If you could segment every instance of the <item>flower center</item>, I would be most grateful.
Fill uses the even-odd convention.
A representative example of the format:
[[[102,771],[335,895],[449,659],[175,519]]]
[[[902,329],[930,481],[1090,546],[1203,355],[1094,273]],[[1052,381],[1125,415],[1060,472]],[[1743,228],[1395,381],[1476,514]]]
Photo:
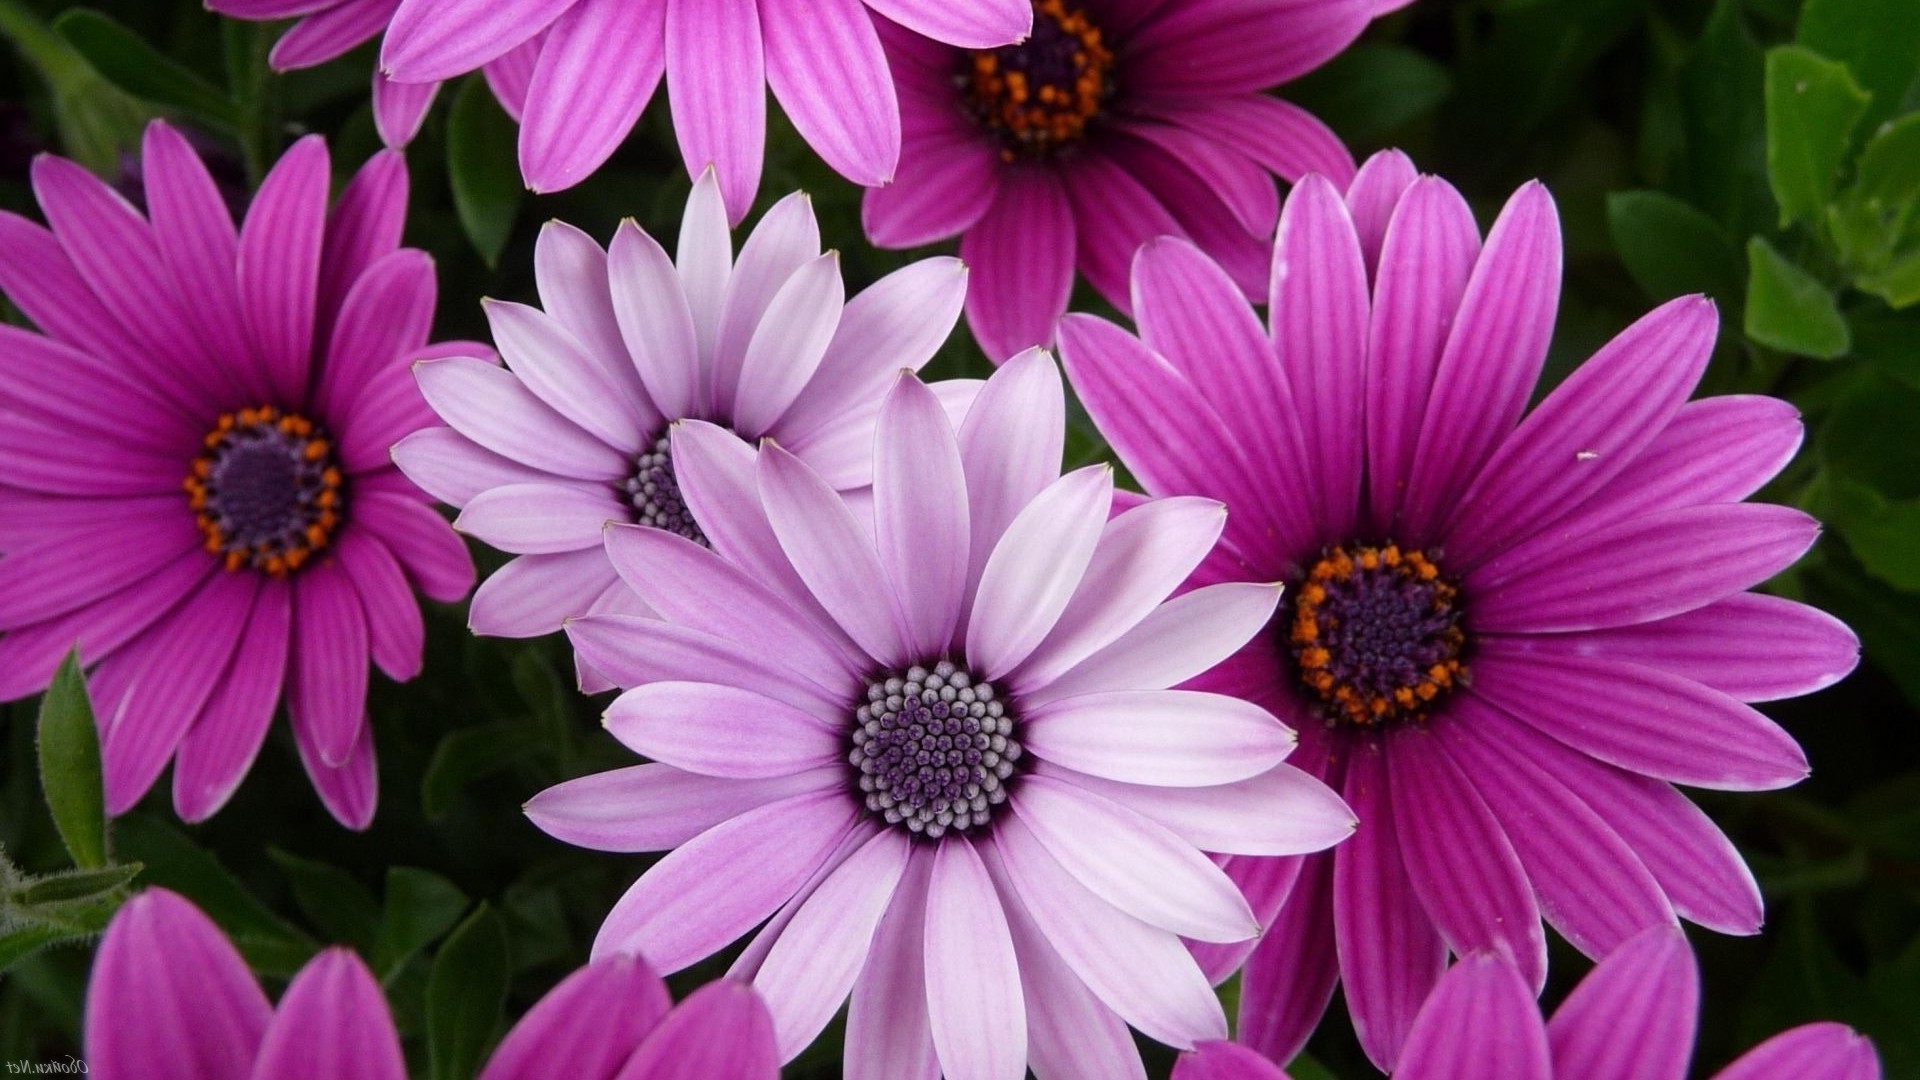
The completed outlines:
[[[710,546],[683,500],[672,463],[669,437],[663,433],[648,449],[637,456],[634,474],[621,485],[633,509],[635,523],[666,530],[706,546]]]
[[[295,571],[329,543],[341,520],[344,477],[334,458],[330,439],[307,417],[265,406],[222,415],[203,442],[204,447],[183,482],[207,551],[222,558],[229,572],[249,566],[277,577]]]
[[[991,684],[944,660],[930,668],[918,666],[868,682],[867,700],[857,708],[848,761],[854,769],[868,810],[876,817],[928,840],[985,827],[1008,797],[1008,787],[1024,751],[1013,735],[1017,721]]]
[[[960,79],[976,119],[1002,139],[1001,157],[1009,163],[1018,157],[1041,158],[1079,140],[1114,91],[1113,54],[1103,41],[1101,31],[1080,8],[1069,7],[1065,0],[1033,0],[1035,16],[1032,34],[1023,42],[972,52]]]
[[[1408,719],[1421,719],[1468,675],[1461,656],[1465,642],[1457,589],[1425,554],[1388,543],[1383,546],[1330,547],[1311,569],[1297,594],[1290,641],[1301,681],[1329,722],[1371,727]]]

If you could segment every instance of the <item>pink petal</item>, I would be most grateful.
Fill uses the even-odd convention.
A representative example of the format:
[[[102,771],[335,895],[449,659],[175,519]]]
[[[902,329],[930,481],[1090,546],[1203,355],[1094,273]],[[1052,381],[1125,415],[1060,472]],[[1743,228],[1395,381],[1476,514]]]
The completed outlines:
[[[876,445],[875,508],[876,537],[882,566],[904,609],[906,645],[912,655],[929,656],[941,654],[952,640],[968,585],[970,523],[961,448],[936,397],[917,378],[902,375],[882,407]]]
[[[1684,936],[1675,928],[1650,928],[1609,953],[1561,1004],[1546,1027],[1557,1072],[1603,1080],[1683,1080],[1688,1075],[1700,1002],[1699,978],[1693,956]]]
[[[840,1008],[867,962],[878,926],[890,907],[907,866],[912,845],[897,829],[880,830],[835,870],[802,906],[780,934],[754,978],[754,987],[763,995],[772,1014],[782,1060],[791,1060],[812,1043]],[[921,951],[918,943],[906,943],[915,952]]]
[[[370,825],[376,809],[378,794],[378,777],[375,761],[372,728],[369,718],[362,716],[357,739],[347,760],[339,766],[329,766],[320,758],[314,733],[296,714],[293,718],[293,730],[301,761],[323,804],[338,823],[354,831],[363,831]]]
[[[675,131],[689,175],[697,176],[710,166],[715,169],[730,221],[737,224],[750,208],[760,177],[765,137],[766,87],[771,50],[763,46],[763,7],[754,0],[730,0],[693,4],[683,0],[667,0],[666,33],[668,90]]]
[[[606,725],[613,736],[638,754],[689,772],[733,779],[772,779],[831,764],[841,756],[841,733],[807,712],[763,695],[720,685],[689,682],[661,682],[632,688],[615,701],[606,714]]]
[[[418,133],[441,85],[439,82],[407,83],[397,82],[376,70],[372,86],[372,106],[377,131],[386,147],[403,151]]]
[[[198,154],[177,131],[162,121],[148,125],[141,149],[146,199],[151,214],[153,238],[179,290],[195,299],[183,308],[208,352],[213,356],[242,357],[248,350],[234,269],[239,238],[229,209]],[[265,385],[248,385],[247,391],[263,395]]]
[[[316,326],[328,333],[350,288],[366,268],[398,247],[405,219],[409,183],[404,156],[391,150],[377,153],[366,162],[343,189],[328,218],[321,259]]]
[[[1417,896],[1455,955],[1492,951],[1512,962],[1534,988],[1543,985],[1548,961],[1539,912],[1524,870],[1508,838],[1472,784],[1425,730],[1408,730],[1390,737],[1387,749],[1394,818],[1404,864]],[[1411,1046],[1403,1052],[1403,1068],[1413,1059]]]
[[[781,698],[822,714],[834,709],[845,710],[846,701],[813,689],[783,665],[732,640],[651,617],[596,615],[569,620],[566,628],[584,662],[613,679],[616,685],[634,686],[662,680],[700,681],[711,680]]]
[[[874,186],[892,179],[900,155],[901,126],[898,102],[880,41],[861,0],[759,0],[765,40],[767,84],[802,137],[831,168],[856,184]]]
[[[1240,1044],[1221,1041],[1210,1041],[1197,1044],[1194,1051],[1180,1056],[1172,1073],[1172,1080],[1288,1080],[1287,1074],[1272,1062]]]
[[[988,858],[989,872],[997,872],[995,881],[1009,925],[1020,966],[1023,999],[1027,1003],[1028,1059],[1034,1074],[1054,1080],[1145,1080],[1144,1066],[1125,1021],[1100,1001],[1051,945],[1006,881],[997,859]]]
[[[208,917],[179,895],[155,887],[127,901],[112,920],[96,952],[86,995],[84,1054],[90,1069],[105,1077],[146,1077],[152,1080],[245,1080],[271,1017],[271,1006],[236,949]]]
[[[1157,236],[1185,236],[1185,232],[1168,208],[1120,162],[1100,154],[1087,154],[1075,159],[1070,169],[1062,169],[1061,177],[1072,205],[1076,223],[1077,261],[1081,272],[1095,289],[1124,314],[1130,312],[1129,273],[1138,247]]]
[[[1027,1060],[1026,1010],[1011,933],[995,886],[971,841],[957,837],[939,845],[928,889],[925,931],[926,980],[931,1036],[945,1076],[953,1080],[1022,1080]]]
[[[784,406],[765,400],[761,380],[805,386],[819,357],[809,355],[807,364],[793,364],[810,375],[796,377],[784,369],[760,372],[754,380],[742,380],[742,368],[751,345],[765,322],[769,333],[779,329],[801,339],[808,334],[833,335],[844,300],[844,286],[828,286],[826,276],[838,281],[837,263],[825,276],[817,264],[810,273],[815,295],[811,302],[795,307],[794,300],[806,293],[789,294],[786,310],[773,314],[769,308],[802,267],[819,263],[822,242],[809,195],[795,191],[767,210],[744,243],[727,284],[709,376],[716,414],[736,414],[745,400],[757,398],[749,407],[764,414],[778,414]],[[764,432],[764,425],[745,430],[735,415],[735,430],[752,439]],[[830,319],[822,319],[825,296],[837,297]],[[796,316],[808,322],[786,328],[782,325]],[[823,351],[828,340],[818,343]]]
[[[990,555],[1018,514],[1058,477],[1065,439],[1064,389],[1058,368],[1045,353],[1032,349],[1004,363],[980,391],[959,430],[959,445],[969,506],[969,524],[967,584],[962,602],[969,609]]]
[[[1166,601],[1114,642],[1048,684],[1023,691],[1023,700],[1032,708],[1086,693],[1128,690],[1162,690],[1188,681],[1230,657],[1270,623],[1280,597],[1280,585],[1231,582],[1201,588]]]
[[[1370,280],[1376,281],[1383,244],[1392,217],[1406,192],[1419,176],[1412,161],[1402,151],[1389,149],[1370,156],[1346,187],[1345,199],[1355,224],[1367,265]]]
[[[598,480],[623,480],[633,467],[627,454],[603,443],[538,399],[516,375],[483,360],[459,357],[418,363],[414,369],[421,389],[428,403],[447,423],[476,443],[503,456],[558,475]]]
[[[873,936],[865,964],[852,991],[847,1016],[844,1069],[847,1080],[940,1080],[940,1067],[932,1042],[925,981],[925,911],[933,854],[923,848],[914,854],[894,889],[892,899]]]
[[[779,1060],[775,1050],[773,1023],[765,1005],[750,987],[730,979],[721,979],[702,987],[677,1006],[649,1035],[616,1080],[778,1080]]]
[[[616,1072],[674,1005],[661,978],[641,959],[615,956],[585,966],[570,974],[529,1009],[490,1056],[478,1080],[536,1080],[555,1074],[582,1080],[612,1080]]]
[[[1395,1075],[1406,1080],[1473,1080],[1489,1076],[1526,1080],[1550,1080],[1554,1076],[1545,1031],[1528,985],[1505,957],[1478,954],[1464,957],[1442,980],[1415,1022]]]
[[[618,952],[643,954],[665,974],[672,974],[716,952],[759,924],[793,894],[854,824],[854,805],[843,790],[828,788],[756,807],[686,842],[648,870],[615,905],[600,928],[592,950],[596,958]]]
[[[1130,78],[1160,94],[1219,95],[1263,90],[1292,80],[1332,58],[1361,32],[1373,15],[1374,0],[1263,0],[1188,0],[1154,21],[1150,35],[1122,53],[1121,61]]]
[[[392,448],[391,455],[395,463],[410,480],[438,501],[458,507],[463,506],[483,491],[506,485],[552,479],[551,475],[516,462],[480,447],[449,427],[435,427],[421,430],[407,436]]]
[[[276,41],[269,55],[270,65],[278,72],[315,66],[338,57],[376,36],[385,29],[399,0],[343,0],[302,19]],[[279,17],[260,11],[256,5],[228,0],[218,0],[207,7],[243,18],[270,19]]]
[[[362,532],[348,531],[339,544],[337,557],[351,579],[367,618],[369,651],[373,660],[387,676],[398,682],[407,682],[419,674],[423,660],[425,633],[421,611],[399,562],[385,545]]]
[[[308,732],[322,764],[336,768],[346,763],[358,740],[366,708],[369,637],[366,619],[345,569],[326,560],[303,569],[294,582],[294,632],[287,708],[294,724]]]
[[[911,248],[945,239],[973,228],[994,204],[1005,168],[989,140],[963,117],[951,116],[944,110],[931,115],[914,115],[926,106],[908,99],[903,105],[907,113],[899,166],[890,184],[863,192],[860,220],[870,242],[884,248]]]
[[[468,72],[516,47],[550,25],[574,4],[576,0],[526,0],[507,7],[489,0],[402,0],[389,28],[380,57],[380,68],[407,82],[443,80]]]
[[[628,450],[643,445],[652,432],[642,425],[651,419],[626,406],[621,384],[590,356],[582,341],[552,317],[536,308],[495,300],[484,304],[495,342],[508,367],[532,393],[558,413],[616,449]]]
[[[1746,702],[1778,700],[1811,693],[1836,682],[1858,666],[1860,645],[1854,633],[1834,617],[1815,608],[1777,597],[1753,593],[1738,593],[1701,608],[1653,622],[1574,635],[1528,635],[1512,639],[1516,648],[1550,653],[1564,651],[1623,660],[1671,672]]]
[[[999,679],[1025,659],[1053,628],[1083,580],[1104,527],[1113,485],[1111,468],[1094,465],[1063,476],[1041,491],[1012,521],[984,565],[967,629],[966,655],[983,679]]]
[[[291,982],[265,1034],[253,1072],[255,1080],[326,1080],[346,1076],[376,1080],[404,1080],[408,1076],[397,1034],[382,991],[366,964],[347,948],[330,948],[308,963]]]
[[[211,817],[227,802],[252,765],[273,718],[285,678],[290,627],[291,588],[284,581],[262,582],[225,675],[197,720],[178,745],[174,762],[173,799],[175,810],[185,822],[197,823]]]
[[[718,824],[765,804],[822,789],[833,779],[818,772],[751,781],[703,776],[651,762],[579,777],[540,791],[522,809],[537,827],[561,841],[594,850],[625,853],[672,850]]]
[[[1294,855],[1322,850],[1350,837],[1355,831],[1355,814],[1325,783],[1285,763],[1250,779],[1228,784],[1197,788],[1149,787],[1122,783],[1065,771],[1042,763],[1035,775],[1053,777],[1120,803],[1158,823],[1202,851],[1263,856]]]
[[[1332,912],[1342,980],[1355,1032],[1371,1061],[1383,1070],[1393,1071],[1420,1008],[1446,969],[1447,947],[1420,901],[1402,858],[1402,844],[1395,821],[1385,748],[1374,742],[1355,742],[1349,757],[1343,792],[1363,823],[1354,838],[1333,856]]]
[[[832,338],[844,305],[845,291],[837,252],[827,252],[804,263],[774,294],[758,327],[753,332],[739,370],[739,391],[733,402],[733,426],[745,438],[754,439],[770,431],[818,367]],[[738,281],[744,276],[737,270],[733,280]],[[716,355],[716,378],[720,374]]]
[[[1504,649],[1497,638],[1484,639],[1473,663],[1474,694],[1568,745],[1626,769],[1672,782],[1720,790],[1769,790],[1797,783],[1809,773],[1806,757],[1791,735],[1754,709],[1684,678],[1639,665],[1568,656],[1547,659]]]
[[[1009,44],[1026,38],[1032,30],[1034,17],[1031,5],[1024,0],[867,0],[868,8],[915,33],[942,43],[963,48],[980,49]]]
[[[1291,1060],[1304,1046],[1325,1013],[1340,973],[1333,929],[1331,874],[1338,853],[1306,858],[1286,902],[1245,965],[1237,1030],[1241,1041],[1273,1060]]]
[[[960,257],[973,273],[964,304],[969,326],[991,361],[1000,362],[1032,346],[1046,346],[1052,343],[1056,325],[1067,309],[1074,278],[1077,237],[1074,209],[1056,172],[1041,167],[1005,170],[993,205],[961,238]]]
[[[1266,93],[1172,97],[1140,102],[1139,108],[1237,150],[1262,167],[1293,184],[1311,173],[1319,173],[1338,186],[1345,187],[1356,174],[1351,152],[1331,128],[1303,108]]]
[[[617,389],[619,399],[633,415],[640,417],[640,427],[649,433],[658,430],[664,419],[646,392],[645,385],[628,352],[614,307],[608,253],[586,233],[563,222],[551,221],[542,228],[535,247],[535,274],[542,308],[577,339],[588,357]]]
[[[1853,1030],[1837,1023],[1812,1023],[1793,1028],[1762,1043],[1716,1075],[1713,1080],[1768,1080],[1779,1077],[1792,1077],[1798,1080],[1881,1080],[1881,1065],[1872,1042]]]
[[[1235,698],[1193,691],[1105,691],[1075,696],[1027,713],[1020,737],[1028,749],[1044,758],[1080,772],[1132,784],[1177,787],[1213,786],[1248,779],[1282,762],[1294,746],[1293,734],[1262,707]]]
[[[295,143],[267,175],[250,206],[240,234],[236,270],[245,325],[278,399],[297,402],[305,397],[315,344],[316,302],[326,224],[330,173],[329,158],[324,140],[312,135]]]
[[[761,450],[757,471],[760,494],[771,526],[794,568],[835,620],[871,657],[894,668],[906,662],[898,600],[893,593],[871,538],[837,494],[809,468],[777,445],[768,444]]]
[[[542,48],[525,96],[519,148],[521,171],[530,189],[543,193],[564,190],[584,180],[609,158],[627,136],[655,92],[667,63],[666,30],[670,0],[579,0],[556,20]],[[712,72],[715,81],[726,81],[727,73]]]
[[[616,232],[608,257],[613,309],[627,350],[651,401],[666,418],[689,416],[698,411],[705,392],[699,335],[713,330],[695,319],[681,276],[658,243],[632,222],[624,222]],[[689,250],[682,248],[682,260],[690,258]],[[724,255],[730,264],[731,250]]]

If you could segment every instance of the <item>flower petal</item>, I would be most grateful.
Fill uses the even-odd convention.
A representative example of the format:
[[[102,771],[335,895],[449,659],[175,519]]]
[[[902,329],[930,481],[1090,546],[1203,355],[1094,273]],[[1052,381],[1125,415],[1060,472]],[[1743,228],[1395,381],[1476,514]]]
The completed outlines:
[[[1413,1025],[1396,1076],[1411,1080],[1470,1080],[1490,1076],[1526,1080],[1550,1080],[1554,1076],[1546,1035],[1529,987],[1506,957],[1477,954],[1464,957],[1443,979]]]
[[[535,1080],[556,1074],[583,1080],[609,1080],[674,1005],[661,978],[641,959],[615,956],[581,967],[549,991],[516,1023],[489,1058],[478,1080]]]
[[[1093,465],[1062,476],[1035,496],[1010,523],[984,565],[967,629],[966,656],[983,679],[998,680],[1023,661],[1053,628],[1083,580],[1105,526],[1113,485],[1111,467]]]
[[[967,483],[960,445],[937,398],[918,378],[902,374],[882,407],[876,441],[874,495],[876,536],[881,564],[904,609],[906,643],[911,654],[928,657],[944,652],[952,641],[968,585],[970,527]]]
[[[892,179],[900,154],[901,126],[898,103],[885,55],[869,15],[860,0],[759,0],[765,40],[767,84],[804,140],[831,168],[858,185],[873,186]]]
[[[765,116],[770,44],[764,40],[766,7],[755,0],[666,0],[667,85],[674,129],[689,175],[697,176],[712,166],[731,222],[738,223],[750,207],[760,180],[766,125]]]
[[[394,1023],[382,991],[366,964],[348,948],[336,947],[326,950],[307,964],[290,983],[266,1031],[252,1075],[258,1080],[326,1080],[346,1076],[376,1080],[405,1080],[408,1075]]]
[[[1873,1043],[1863,1035],[1838,1023],[1813,1023],[1799,1026],[1773,1037],[1747,1053],[1716,1075],[1712,1080],[1768,1080],[1779,1077],[1793,1077],[1799,1080],[1881,1080],[1881,1067]]]
[[[782,448],[771,444],[762,447],[757,469],[758,485],[769,521],[792,565],[834,619],[871,657],[894,668],[906,662],[899,607],[871,538],[844,502],[818,475]]]
[[[628,455],[597,439],[538,399],[515,374],[480,359],[458,357],[417,363],[414,369],[421,391],[430,405],[448,424],[479,445],[511,459],[557,475],[600,480],[623,480],[633,467]]]
[[[925,910],[933,853],[924,847],[910,855],[910,861],[894,889],[890,905],[874,933],[865,964],[853,988],[847,1014],[844,1067],[846,1080],[940,1080],[940,1067],[932,1042],[925,981]]]
[[[579,0],[555,21],[541,48],[525,97],[518,151],[521,170],[529,188],[542,193],[564,190],[584,180],[605,162],[629,134],[654,93],[667,66],[666,23],[670,0]]]
[[[1262,707],[1225,695],[1180,690],[1110,691],[1067,698],[1025,714],[1020,738],[1030,752],[1074,770],[1122,782],[1152,786],[1191,787],[1228,784],[1258,775],[1283,761],[1294,746],[1293,734]]]
[[[1063,183],[1051,169],[1017,169],[1004,172],[994,203],[961,238],[960,258],[973,272],[964,303],[969,326],[988,359],[999,362],[1033,346],[1051,345],[1056,325],[1067,309],[1075,274],[1078,226]]]
[[[772,1019],[765,1005],[750,987],[731,979],[721,979],[700,988],[683,1001],[651,1032],[615,1080],[777,1080],[779,1069]]]
[[[671,850],[729,819],[768,803],[823,789],[835,779],[816,772],[747,781],[698,775],[663,764],[650,763],[586,775],[560,783],[538,793],[522,807],[531,822],[549,835],[567,843],[599,851],[624,853]]]
[[[941,844],[935,856],[928,891],[925,932],[926,983],[931,1035],[944,1075],[952,1080],[1022,1080],[1027,1060],[1026,1013],[1017,957],[1001,900],[979,854],[966,838],[955,838]]]
[[[834,763],[841,755],[841,734],[805,711],[753,692],[715,684],[688,682],[660,682],[629,689],[608,708],[605,726],[625,746],[646,757],[688,772],[731,779],[771,779]]]
[[[315,341],[316,301],[325,232],[330,178],[329,157],[324,139],[310,135],[296,142],[270,171],[252,200],[240,232],[236,269],[243,318],[256,351],[279,401],[299,401],[305,397]]]
[[[1684,936],[1675,928],[1650,928],[1610,951],[1559,1007],[1546,1027],[1557,1072],[1600,1080],[1683,1080],[1688,1075],[1700,1002],[1699,978],[1694,958]]]
[[[700,338],[701,330],[681,276],[657,241],[632,222],[623,222],[614,236],[608,255],[612,305],[626,348],[650,398],[660,413],[669,419],[692,415],[699,409],[704,393]],[[692,258],[691,251],[683,250],[682,259]],[[730,265],[730,250],[723,255]]]

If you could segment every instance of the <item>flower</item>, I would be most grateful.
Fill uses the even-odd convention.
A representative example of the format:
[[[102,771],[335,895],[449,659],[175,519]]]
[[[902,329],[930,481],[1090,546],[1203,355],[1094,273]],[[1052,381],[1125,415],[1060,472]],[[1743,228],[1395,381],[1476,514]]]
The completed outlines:
[[[75,644],[92,671],[109,812],[131,809],[173,759],[173,805],[185,820],[200,821],[221,808],[250,768],[283,693],[302,760],[327,809],[346,826],[364,828],[376,807],[373,737],[366,710],[369,658],[395,680],[410,680],[422,666],[423,625],[414,590],[443,602],[463,598],[474,577],[466,547],[387,458],[391,443],[432,420],[405,366],[425,353],[436,296],[433,264],[423,252],[397,247],[407,199],[403,160],[389,151],[368,161],[328,214],[329,153],[317,136],[298,141],[269,173],[237,233],[209,174],[176,130],[157,122],[147,129],[142,160],[149,217],[69,160],[40,157],[32,179],[51,229],[0,213],[0,288],[42,331],[0,328],[0,651],[0,701],[40,691]]]
[[[1603,955],[1639,929],[1684,918],[1728,934],[1758,931],[1761,896],[1734,846],[1672,784],[1731,790],[1777,789],[1806,776],[1806,758],[1788,733],[1744,703],[1803,694],[1836,681],[1857,663],[1857,638],[1817,609],[1746,591],[1794,562],[1816,539],[1817,523],[1796,509],[1742,502],[1792,458],[1802,434],[1788,404],[1756,395],[1687,402],[1715,343],[1716,311],[1700,296],[1670,302],[1629,327],[1528,412],[1554,321],[1562,251],[1553,201],[1537,183],[1515,193],[1483,242],[1465,201],[1391,152],[1369,160],[1343,198],[1326,178],[1308,177],[1290,194],[1278,225],[1268,331],[1260,326],[1228,274],[1183,240],[1155,240],[1135,262],[1138,339],[1101,320],[1071,315],[1060,329],[1063,361],[1090,414],[1147,492],[1220,497],[1233,509],[1222,544],[1194,582],[1287,580],[1293,602],[1245,650],[1192,685],[1256,701],[1299,730],[1301,766],[1340,790],[1363,822],[1353,843],[1305,860],[1235,860],[1227,866],[1271,925],[1244,973],[1241,1038],[1276,1060],[1287,1060],[1310,1033],[1340,979],[1362,1046],[1384,1070],[1395,1063],[1416,1011],[1452,953],[1501,952],[1538,989],[1547,968],[1541,917],[1589,956]],[[1204,948],[1210,973],[1223,978],[1245,953]]]
[[[689,4],[659,0],[350,0],[328,10],[326,30],[314,29],[318,16],[295,30],[306,38],[278,63],[299,67],[330,55],[307,40],[362,41],[386,25],[380,65],[392,89],[436,83],[512,56],[514,101],[523,101],[519,157],[523,178],[534,191],[553,192],[578,184],[604,163],[631,130],[665,75],[676,134],[690,176],[715,166],[731,222],[745,217],[759,183],[765,135],[765,90],[770,89],[802,136],[829,165],[855,183],[873,185],[891,179],[900,151],[900,112],[868,8],[937,39],[965,47],[989,47],[1019,40],[1032,28],[1026,0],[727,0]],[[213,0],[219,9],[258,18],[285,15],[285,0]]]
[[[408,1074],[391,1014],[374,975],[353,951],[337,947],[322,951],[298,972],[274,1009],[237,951],[212,921],[187,899],[157,887],[130,899],[114,917],[96,954],[85,1005],[85,1055],[89,1072],[106,1080],[164,1075],[172,1080],[326,1080],[349,1076],[369,1080],[405,1080]],[[614,957],[579,968],[550,991],[511,1029],[479,1075],[479,1080],[531,1080],[551,1076],[599,1080],[652,1080],[693,1075],[717,1080],[778,1080],[771,1021],[752,989],[730,979],[711,983],[675,1007],[658,975],[635,957]]]
[[[1028,346],[1049,344],[1068,303],[1076,268],[1116,307],[1130,312],[1126,271],[1137,247],[1158,234],[1190,236],[1225,266],[1251,297],[1261,288],[1279,205],[1273,174],[1292,180],[1312,170],[1342,179],[1353,174],[1352,158],[1337,136],[1307,111],[1262,92],[1319,67],[1353,40],[1377,12],[1404,4],[1374,0],[1186,0],[1033,0],[1034,34],[1022,43],[989,49],[949,47],[883,23],[882,35],[899,93],[905,136],[893,183],[866,193],[862,216],[868,237],[882,247],[911,247],[961,234],[960,254],[977,275],[967,300],[968,322],[984,350],[997,362]]]
[[[771,1008],[783,1060],[799,1054],[850,996],[845,1073],[853,1079],[944,1074],[951,1080],[1019,1080],[1030,1060],[1042,1075],[1143,1076],[1126,1024],[1178,1047],[1226,1033],[1222,1009],[1182,939],[1241,941],[1259,929],[1238,890],[1201,850],[1276,853],[1316,850],[1349,834],[1353,818],[1329,790],[1283,763],[1293,739],[1265,710],[1222,696],[1164,689],[1225,657],[1268,620],[1279,596],[1274,585],[1231,583],[1164,600],[1212,546],[1224,520],[1220,504],[1195,498],[1156,501],[1108,519],[1113,480],[1104,465],[1058,475],[1064,436],[1063,388],[1050,358],[1036,349],[999,370],[955,432],[929,387],[903,373],[879,413],[870,526],[813,467],[769,440],[757,454],[713,424],[681,422],[670,435],[683,491],[712,549],[664,530],[616,526],[606,540],[614,565],[659,617],[590,616],[568,624],[577,648],[628,690],[606,714],[611,733],[653,763],[575,779],[538,794],[526,807],[534,823],[561,840],[609,851],[674,850],[643,874],[602,923],[593,955],[638,951],[669,973],[691,965],[766,921],[731,973],[752,980]]]
[[[313,67],[333,60],[380,34],[393,18],[402,0],[303,0],[291,5],[285,0],[204,0],[209,10],[243,20],[270,22],[297,16],[294,25],[277,41],[268,58],[272,68],[281,72]],[[371,99],[376,127],[386,146],[403,149],[417,134],[443,79],[399,82],[378,69],[373,73]],[[520,120],[544,36],[535,35],[464,70],[481,69],[498,102],[516,120]]]
[[[1504,955],[1472,953],[1446,973],[1418,1011],[1395,1080],[1427,1080],[1463,1076],[1497,1076],[1514,1080],[1552,1080],[1556,1076],[1598,1080],[1682,1080],[1688,1073],[1699,1006],[1699,973],[1684,937],[1673,927],[1654,927],[1638,933],[1600,962],[1544,1023],[1526,981]],[[1843,1024],[1813,1022],[1773,1036],[1714,1075],[1713,1080],[1879,1080],[1882,1071],[1872,1043]],[[1229,1043],[1208,1043],[1181,1059],[1172,1080],[1285,1080],[1285,1072],[1248,1049]]]
[[[608,253],[577,229],[555,222],[541,232],[535,269],[545,309],[492,301],[486,309],[509,371],[478,359],[452,358],[419,365],[419,386],[450,428],[432,428],[405,439],[393,456],[410,477],[435,496],[463,509],[455,526],[518,557],[483,583],[472,604],[471,624],[478,633],[522,637],[551,633],[568,617],[602,610],[639,611],[602,549],[607,521],[649,524],[702,540],[680,497],[668,434],[671,424],[689,418],[711,421],[747,440],[773,438],[845,490],[869,486],[875,417],[892,375],[927,363],[959,317],[967,276],[957,260],[933,259],[907,266],[846,302],[837,252],[823,253],[810,202],[797,193],[770,209],[743,247],[736,265],[716,180],[710,171],[693,188],[682,227],[676,266],[655,241],[630,220],[618,229]],[[979,383],[959,380],[937,386],[950,408],[963,415]],[[587,689],[607,686],[583,668]]]

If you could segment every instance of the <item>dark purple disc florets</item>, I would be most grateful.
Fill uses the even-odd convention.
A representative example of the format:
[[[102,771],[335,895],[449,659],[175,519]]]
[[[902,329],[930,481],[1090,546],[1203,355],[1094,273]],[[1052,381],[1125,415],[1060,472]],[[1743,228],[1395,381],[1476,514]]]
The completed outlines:
[[[986,827],[1005,800],[1023,750],[1014,736],[1016,721],[994,686],[943,660],[930,668],[919,666],[868,683],[867,700],[857,708],[848,761],[853,766],[866,807],[875,817],[926,839],[938,839],[950,831],[963,833]]]

